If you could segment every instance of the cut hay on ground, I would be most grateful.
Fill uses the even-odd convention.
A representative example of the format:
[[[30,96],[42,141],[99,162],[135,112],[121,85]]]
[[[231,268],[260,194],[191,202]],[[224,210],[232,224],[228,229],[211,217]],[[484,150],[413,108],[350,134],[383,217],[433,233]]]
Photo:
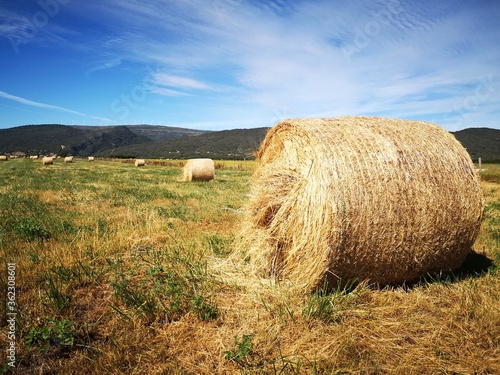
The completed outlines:
[[[349,282],[366,280],[381,284],[399,283],[415,279],[430,272],[454,270],[462,263],[478,235],[483,213],[484,199],[474,167],[467,152],[450,133],[431,123],[367,117],[345,117],[332,119],[284,120],[269,131],[258,152],[259,164],[253,178],[251,198],[246,208],[241,248],[247,250],[251,265],[259,276],[274,276],[310,290],[323,286],[325,280],[329,287]]]
[[[189,159],[184,167],[184,181],[209,181],[214,179],[215,171],[215,167],[214,163],[212,159]]]
[[[88,159],[88,161],[93,161],[96,159],[92,156],[89,156]]]
[[[145,159],[138,159],[136,160],[135,161],[135,166],[137,167],[141,166],[145,166]]]
[[[48,165],[53,164],[53,158],[51,157],[43,157],[42,162],[43,165]]]
[[[72,163],[73,161],[73,156],[68,156],[64,158],[64,162],[67,163]]]

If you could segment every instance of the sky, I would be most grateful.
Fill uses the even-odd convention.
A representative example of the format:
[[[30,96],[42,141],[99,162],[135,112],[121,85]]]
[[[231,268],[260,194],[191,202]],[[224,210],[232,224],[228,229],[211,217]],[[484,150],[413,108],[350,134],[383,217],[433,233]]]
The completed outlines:
[[[496,0],[349,0],[38,0],[0,0],[0,129],[30,124],[102,125],[147,124],[214,130],[271,126],[287,118],[355,116],[377,116],[434,122],[451,132],[471,127],[500,128],[500,1]]]

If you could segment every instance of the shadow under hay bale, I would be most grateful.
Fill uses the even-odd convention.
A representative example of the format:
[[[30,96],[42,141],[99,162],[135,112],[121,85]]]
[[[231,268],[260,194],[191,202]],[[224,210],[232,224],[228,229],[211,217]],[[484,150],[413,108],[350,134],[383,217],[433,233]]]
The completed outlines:
[[[384,285],[384,287],[390,288],[401,288],[408,292],[423,285],[436,283],[451,283],[460,282],[464,280],[480,277],[489,272],[494,265],[494,262],[485,255],[477,253],[471,249],[467,254],[467,255],[460,267],[454,270],[448,270],[436,272],[431,272],[420,277],[420,278],[407,282]]]
[[[259,164],[253,177],[251,198],[246,208],[240,248],[245,250],[251,266],[259,276],[288,280],[298,286],[313,290],[327,285],[331,288],[357,280],[386,285],[415,280],[428,273],[456,270],[465,259],[478,234],[483,214],[484,198],[475,169],[466,151],[450,133],[431,123],[367,117],[345,117],[332,119],[284,120],[269,131],[258,153]]]
[[[189,159],[184,167],[184,181],[209,181],[214,179],[215,175],[215,167],[213,159]]]

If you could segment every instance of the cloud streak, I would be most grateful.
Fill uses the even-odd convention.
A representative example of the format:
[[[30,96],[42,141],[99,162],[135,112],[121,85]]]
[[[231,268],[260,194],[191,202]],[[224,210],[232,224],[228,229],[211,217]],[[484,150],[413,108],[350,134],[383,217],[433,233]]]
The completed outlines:
[[[0,98],[9,100],[20,103],[24,105],[63,112],[79,116],[87,117],[107,123],[112,123],[115,121],[105,117],[94,116],[90,116],[84,113],[62,107],[54,105],[38,102],[27,99],[7,93],[3,91],[0,91]]]
[[[53,110],[61,111],[80,116],[87,116],[86,114],[76,111],[58,106],[54,105],[47,104],[26,99],[18,96],[12,95],[2,91],[0,91],[0,98],[2,98],[17,102],[26,105],[41,108]]]

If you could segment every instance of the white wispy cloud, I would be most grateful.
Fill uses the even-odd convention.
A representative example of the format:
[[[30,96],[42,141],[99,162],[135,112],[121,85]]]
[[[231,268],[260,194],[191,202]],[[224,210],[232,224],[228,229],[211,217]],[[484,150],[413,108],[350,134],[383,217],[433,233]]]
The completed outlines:
[[[24,105],[46,109],[51,110],[59,111],[75,115],[84,117],[88,117],[106,123],[113,123],[114,120],[104,117],[94,116],[90,116],[84,113],[80,112],[70,109],[54,105],[34,101],[24,98],[7,93],[3,91],[0,91],[0,98],[9,100],[20,103]]]
[[[7,92],[0,91],[0,98],[8,99],[25,105],[42,108],[54,110],[61,111],[73,114],[80,116],[87,116],[86,114],[59,106],[48,104],[43,103],[34,101],[17,96],[6,93]]]
[[[206,90],[210,89],[210,86],[201,81],[186,77],[178,76],[165,73],[155,73],[153,77],[154,83],[158,85],[164,86],[181,89],[187,89],[202,90]]]
[[[111,69],[118,66],[122,63],[122,59],[118,58],[117,58],[106,61],[90,69],[86,72],[87,75],[98,71],[104,70]]]

